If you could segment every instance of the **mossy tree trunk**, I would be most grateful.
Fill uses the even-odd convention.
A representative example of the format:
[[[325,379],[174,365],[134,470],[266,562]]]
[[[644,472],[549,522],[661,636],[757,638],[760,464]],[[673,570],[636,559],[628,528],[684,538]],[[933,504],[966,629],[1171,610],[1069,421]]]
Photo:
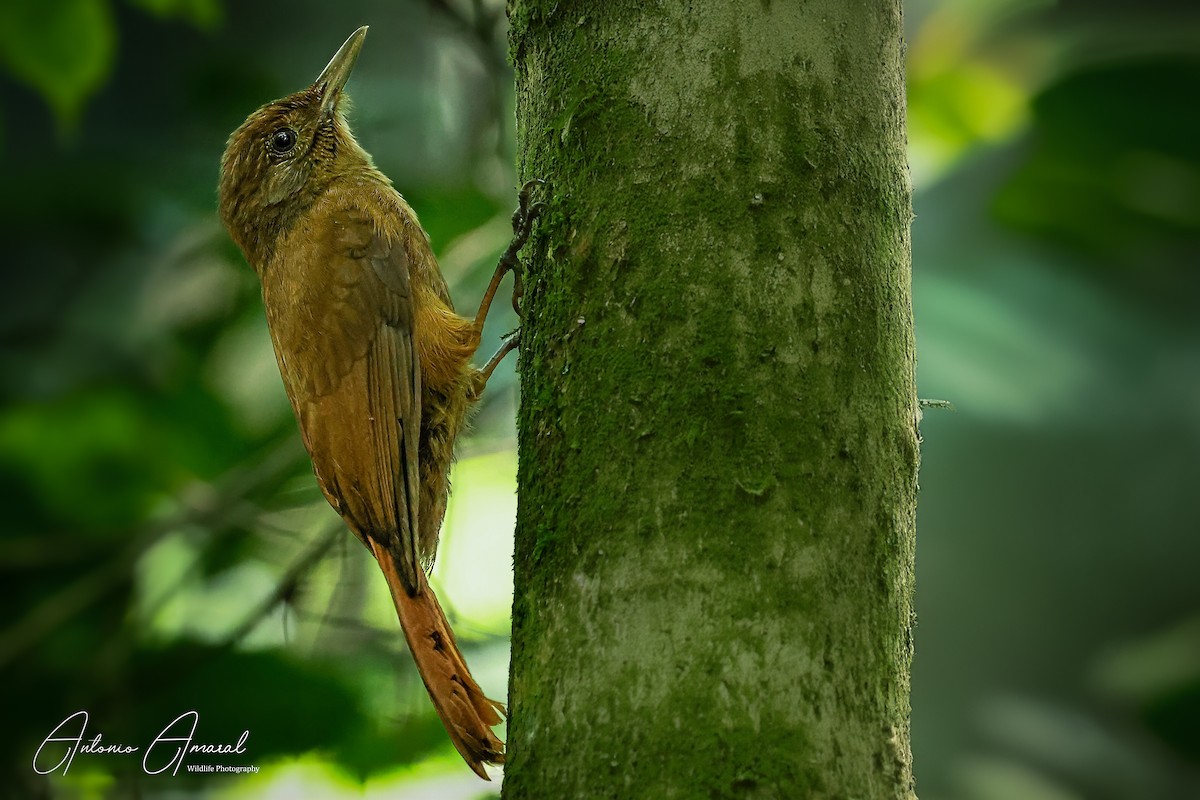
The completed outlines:
[[[780,2],[516,0],[510,4],[521,174],[549,179],[553,195],[529,253],[521,360],[520,461],[507,798],[912,798],[908,725],[917,445],[900,0]]]

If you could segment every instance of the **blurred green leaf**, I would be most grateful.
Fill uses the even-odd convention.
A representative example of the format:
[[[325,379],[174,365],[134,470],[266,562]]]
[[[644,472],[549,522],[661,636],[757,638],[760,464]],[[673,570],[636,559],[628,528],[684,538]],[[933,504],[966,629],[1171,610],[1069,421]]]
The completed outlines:
[[[1026,98],[1023,88],[1002,71],[989,64],[977,62],[930,74],[915,74],[910,77],[908,88],[910,137],[910,157],[915,167],[936,172],[947,167],[971,148],[983,142],[998,142],[1010,138],[1027,119]]]
[[[1200,714],[1200,678],[1188,685],[1178,688],[1155,699],[1143,712],[1147,724],[1156,735],[1194,763],[1200,763],[1200,728],[1196,724]]]
[[[1052,294],[1058,302],[1058,312],[1069,311],[1075,319],[1106,321],[1097,308],[1098,300],[1085,287],[1015,260],[1005,265],[1007,285],[982,286],[937,275],[922,275],[915,281],[919,291],[921,372],[922,385],[947,395],[963,412],[1019,424],[1034,424],[1048,419],[1078,417],[1077,406],[1103,379],[1084,343],[1055,328],[1053,315],[1040,313],[1021,299],[1031,293]]]
[[[132,714],[133,726],[142,736],[153,735],[181,712],[193,709],[199,711],[201,728],[196,738],[208,741],[235,741],[242,730],[250,729],[248,761],[252,763],[267,756],[330,747],[350,738],[368,723],[355,694],[333,670],[313,660],[298,660],[278,651],[244,652],[185,643],[158,651],[145,651],[136,657],[129,677],[130,705],[123,708]],[[221,686],[223,691],[213,692],[213,686]]]
[[[995,212],[1005,224],[1089,256],[1098,274],[1121,286],[1171,303],[1182,301],[1191,314],[1190,288],[1199,286],[1194,268],[1195,237],[1200,233],[1200,137],[1200,107],[1192,100],[1200,89],[1200,58],[1180,56],[1158,56],[1081,69],[1047,88],[1033,103],[1035,133],[1030,154],[996,198]]]
[[[132,4],[162,19],[175,18],[182,18],[202,29],[210,30],[220,23],[223,17],[221,4],[216,0],[129,0]]]
[[[25,501],[37,503],[54,518],[83,531],[128,524],[145,516],[157,491],[166,490],[170,481],[166,477],[177,470],[155,445],[160,437],[145,417],[144,407],[136,395],[126,390],[85,392],[52,404],[31,404],[9,408],[0,419],[0,469],[23,477],[32,495]]]
[[[50,2],[35,0],[6,0],[0,7],[0,59],[14,77],[38,91],[54,111],[60,131],[69,132],[77,123],[84,101],[98,89],[110,72],[116,50],[116,32],[110,8],[106,0],[57,0]]]
[[[1094,670],[1095,681],[1103,691],[1139,709],[1146,724],[1155,734],[1182,755],[1200,764],[1200,730],[1195,723],[1200,714],[1200,615],[1194,615],[1165,629],[1123,643],[1097,660]]]
[[[1057,782],[1054,778],[1035,768],[1010,758],[975,756],[963,760],[955,765],[954,776],[961,797],[973,800],[1011,800],[1016,797],[1025,800],[1082,800],[1082,796]]]
[[[1184,620],[1159,631],[1147,633],[1128,641],[1123,641],[1099,658],[1094,666],[1094,681],[1104,693],[1127,702],[1147,703],[1160,696],[1185,689],[1192,684],[1200,684],[1200,614],[1194,614]]]
[[[415,763],[430,755],[449,750],[446,733],[438,717],[423,707],[417,707],[418,712],[404,717],[394,724],[388,724],[385,728],[365,726],[338,741],[331,755],[341,767],[360,780],[403,764]]]

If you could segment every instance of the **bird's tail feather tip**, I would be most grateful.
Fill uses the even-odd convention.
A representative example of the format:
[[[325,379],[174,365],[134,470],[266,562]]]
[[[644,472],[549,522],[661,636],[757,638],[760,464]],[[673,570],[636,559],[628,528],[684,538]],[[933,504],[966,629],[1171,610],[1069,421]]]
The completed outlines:
[[[503,704],[486,697],[471,675],[444,614],[423,573],[418,569],[417,591],[410,595],[401,578],[394,558],[385,547],[374,543],[372,549],[385,576],[410,650],[436,710],[451,740],[464,760],[479,777],[490,781],[483,764],[504,764],[504,744],[490,729],[503,721],[506,710]]]

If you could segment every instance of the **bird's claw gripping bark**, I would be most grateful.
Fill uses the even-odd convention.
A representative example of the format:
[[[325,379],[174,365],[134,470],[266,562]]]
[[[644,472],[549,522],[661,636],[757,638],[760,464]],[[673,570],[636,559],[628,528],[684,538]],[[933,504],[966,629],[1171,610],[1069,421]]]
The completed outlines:
[[[531,194],[534,188],[547,184],[543,179],[532,179],[523,185],[518,195],[519,205],[512,217],[513,237],[499,261],[475,319],[476,329],[481,331],[493,298],[504,275],[510,271],[514,273],[514,286],[512,303],[519,317],[521,313],[519,302],[523,294],[522,267],[517,254],[528,240],[534,223],[547,206],[544,202],[531,202]]]
[[[530,202],[533,188],[547,184],[543,179],[532,179],[523,185],[518,195],[519,201],[518,207],[512,216],[513,238],[498,263],[490,283],[482,300],[474,322],[477,333],[481,333],[493,298],[505,274],[511,271],[514,275],[512,303],[514,309],[521,317],[520,300],[523,294],[523,270],[517,254],[530,237],[533,225],[546,207],[545,202]],[[482,393],[490,376],[502,359],[510,352],[519,347],[521,333],[519,329],[506,337],[499,349],[481,370],[477,372],[468,393],[471,400],[477,400]]]
[[[547,207],[546,202],[530,202],[532,190],[536,187],[546,185],[546,180],[535,178],[525,182],[518,195],[518,207],[512,215],[513,238],[501,261],[502,265],[506,271],[511,270],[514,275],[514,285],[512,297],[512,305],[516,313],[521,317],[520,301],[523,296],[523,266],[516,255],[527,241],[531,233],[533,225]]]
[[[473,401],[477,401],[482,394],[492,374],[501,361],[512,351],[519,348],[522,329],[518,328],[504,337],[500,347],[483,368],[476,373],[468,393],[468,398]]]

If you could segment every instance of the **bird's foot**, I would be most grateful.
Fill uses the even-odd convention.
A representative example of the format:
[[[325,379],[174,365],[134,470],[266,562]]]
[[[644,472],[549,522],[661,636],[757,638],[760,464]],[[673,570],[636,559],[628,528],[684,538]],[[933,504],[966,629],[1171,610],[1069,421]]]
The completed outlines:
[[[525,182],[518,195],[518,207],[512,215],[513,238],[501,263],[514,274],[514,285],[512,297],[512,305],[518,316],[522,315],[520,301],[523,296],[523,267],[517,254],[528,240],[534,223],[546,209],[547,204],[541,201],[531,202],[532,192],[537,187],[546,185],[546,180],[535,178]]]
[[[500,347],[483,368],[477,371],[473,377],[472,383],[468,391],[468,400],[477,401],[482,394],[491,375],[502,360],[512,351],[519,348],[521,333],[519,328],[505,337]]]
[[[512,217],[513,237],[509,245],[499,260],[490,283],[481,302],[474,321],[476,330],[481,332],[493,298],[504,275],[510,271],[514,273],[514,286],[512,300],[513,307],[519,317],[521,313],[519,301],[523,294],[523,269],[518,257],[518,253],[528,240],[534,223],[547,206],[545,202],[531,202],[531,194],[534,188],[547,183],[541,179],[532,179],[523,185],[518,195],[519,205]]]

